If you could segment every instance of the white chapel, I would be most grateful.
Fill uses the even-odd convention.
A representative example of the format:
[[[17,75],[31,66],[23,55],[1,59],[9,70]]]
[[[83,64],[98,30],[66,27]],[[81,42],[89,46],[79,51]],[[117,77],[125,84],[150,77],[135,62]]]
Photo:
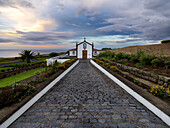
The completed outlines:
[[[84,41],[80,43],[76,43],[76,48],[72,49],[71,48],[68,52],[70,57],[73,56],[79,58],[88,59],[94,57],[92,56],[97,56],[100,52],[102,50],[96,49],[95,50],[94,45],[92,42],[92,44],[86,41],[85,37],[84,40]]]

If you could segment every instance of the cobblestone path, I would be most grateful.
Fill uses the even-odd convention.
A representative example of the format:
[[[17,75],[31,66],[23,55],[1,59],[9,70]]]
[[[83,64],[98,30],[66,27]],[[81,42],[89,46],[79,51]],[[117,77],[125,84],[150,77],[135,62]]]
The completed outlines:
[[[17,120],[13,123],[10,127],[44,127],[66,127],[70,128],[75,127],[150,127],[168,127],[161,120],[148,110],[131,96],[128,94],[116,84],[91,65],[87,60],[81,60],[79,64],[45,95],[26,112]]]

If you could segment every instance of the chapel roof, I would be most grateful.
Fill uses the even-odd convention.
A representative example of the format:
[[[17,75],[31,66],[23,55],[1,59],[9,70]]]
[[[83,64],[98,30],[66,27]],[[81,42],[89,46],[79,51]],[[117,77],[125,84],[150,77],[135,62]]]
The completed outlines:
[[[96,49],[94,47],[93,51],[100,51],[102,50]]]
[[[69,49],[69,51],[76,51],[76,48],[72,49]]]

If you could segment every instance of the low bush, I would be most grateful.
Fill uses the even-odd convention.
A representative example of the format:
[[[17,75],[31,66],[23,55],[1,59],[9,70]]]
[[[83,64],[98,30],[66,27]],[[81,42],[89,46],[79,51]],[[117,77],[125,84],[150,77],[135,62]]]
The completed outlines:
[[[160,58],[156,58],[151,61],[152,66],[157,67],[163,67],[164,66],[164,62],[161,58],[159,59]]]
[[[49,54],[50,57],[54,57],[59,55],[59,53],[57,53],[53,52]]]
[[[164,64],[166,68],[166,69],[170,68],[170,61],[165,61]]]
[[[111,66],[110,69],[111,70],[115,72],[119,70],[118,69],[116,66]]]
[[[1,69],[1,72],[5,72],[6,70],[5,69]]]
[[[132,55],[132,58],[131,56],[130,62],[134,63],[138,63],[139,61],[137,56],[136,55]]]
[[[163,84],[162,86],[159,85],[155,86],[154,86],[148,91],[151,93],[156,96],[160,96],[165,98],[169,96],[170,94],[169,88],[165,88]]]
[[[139,86],[143,85],[142,84],[139,80],[133,80],[135,81],[133,82]]]
[[[139,57],[139,61],[142,66],[150,65],[152,60],[154,59],[154,56],[149,55],[144,53],[144,54]]]
[[[126,55],[126,54],[121,52],[121,53],[116,54],[115,57],[116,60],[119,61],[123,59],[125,59]]]
[[[65,67],[65,64],[60,64],[56,67],[59,69],[65,69],[66,65]]]
[[[2,108],[12,104],[16,102],[20,101],[25,97],[36,91],[36,88],[35,87],[31,85],[26,84],[24,85],[19,85],[12,87],[9,88],[8,86],[6,90],[5,88],[2,90],[0,90],[0,108]]]
[[[100,64],[104,64],[104,62],[100,60],[99,62]]]
[[[106,68],[110,68],[110,64],[108,63],[104,63],[104,65]]]
[[[97,56],[100,57],[105,57],[107,59],[111,59],[115,57],[115,53],[114,52],[106,51],[101,53]]]

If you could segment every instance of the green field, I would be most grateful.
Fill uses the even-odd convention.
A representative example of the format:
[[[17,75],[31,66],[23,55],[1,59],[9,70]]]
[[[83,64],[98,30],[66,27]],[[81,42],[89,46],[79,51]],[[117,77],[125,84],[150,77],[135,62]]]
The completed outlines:
[[[2,79],[0,79],[0,87],[4,87],[10,85],[12,85],[15,81],[18,82],[25,79],[35,75],[37,71],[38,72],[43,71],[46,69],[44,68],[38,68],[25,72],[21,73],[13,76]]]

